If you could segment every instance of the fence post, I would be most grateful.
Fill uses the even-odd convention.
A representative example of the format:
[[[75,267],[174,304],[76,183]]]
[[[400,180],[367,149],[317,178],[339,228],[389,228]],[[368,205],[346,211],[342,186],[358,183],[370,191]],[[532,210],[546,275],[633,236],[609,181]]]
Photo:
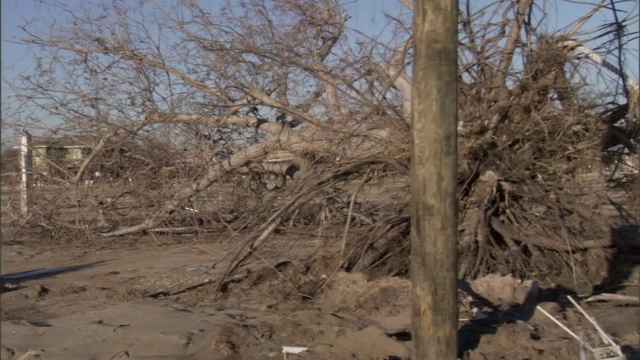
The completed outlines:
[[[33,176],[33,158],[31,144],[32,136],[27,131],[23,131],[21,135],[20,155],[20,166],[21,170],[20,187],[21,213],[25,216],[27,216],[29,211],[31,196],[31,188]]]

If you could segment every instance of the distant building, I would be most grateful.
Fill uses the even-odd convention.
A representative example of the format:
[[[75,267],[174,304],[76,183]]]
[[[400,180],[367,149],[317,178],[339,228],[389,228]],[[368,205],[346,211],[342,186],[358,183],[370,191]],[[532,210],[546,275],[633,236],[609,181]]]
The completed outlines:
[[[34,137],[32,141],[33,159],[34,172],[46,172],[51,167],[53,163],[67,169],[73,168],[81,164],[84,159],[90,154],[96,142],[94,137],[90,136],[69,136],[65,137],[51,138],[38,137]]]
[[[59,137],[33,137],[31,144],[33,155],[33,169],[36,174],[44,174],[52,176],[60,175],[60,168],[70,172],[76,171],[82,163],[92,151],[98,142],[100,138],[90,135],[70,135]],[[114,158],[124,154],[128,151],[122,144],[113,142],[107,145],[103,150],[97,160],[104,159],[109,159],[112,164]],[[102,171],[102,166],[101,161],[96,161],[91,164],[88,174],[97,171]],[[19,148],[19,145],[13,148]]]

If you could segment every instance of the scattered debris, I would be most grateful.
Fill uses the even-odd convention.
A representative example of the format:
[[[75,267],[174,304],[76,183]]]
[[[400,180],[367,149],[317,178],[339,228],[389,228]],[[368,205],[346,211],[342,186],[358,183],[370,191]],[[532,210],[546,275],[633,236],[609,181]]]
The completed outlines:
[[[110,360],[112,360],[130,358],[130,354],[127,349],[119,352],[110,358]]]
[[[132,325],[130,324],[121,324],[117,326],[113,329],[113,332],[117,332],[118,329],[124,328],[128,328]]]
[[[38,358],[40,357],[40,351],[33,350],[29,349],[25,354],[15,359],[18,360],[28,360]]]
[[[20,286],[18,285],[13,284],[9,283],[2,283],[1,286],[0,293],[3,292],[7,292],[16,290],[20,288]]]
[[[38,298],[43,297],[50,293],[51,291],[50,289],[42,285],[35,285],[32,289],[27,296],[30,298]]]
[[[104,272],[95,274],[94,277],[106,277],[114,275],[118,275],[121,274],[117,271],[110,271],[108,272]]]
[[[308,347],[290,346],[283,346],[282,349],[283,356],[285,360],[287,359],[287,354],[298,354],[304,352],[308,350]]]
[[[210,265],[195,265],[187,268],[186,271],[190,271],[188,272],[195,271],[205,271],[209,269],[210,269]]]
[[[517,279],[510,275],[504,276],[497,274],[491,274],[477,279],[470,283],[471,288],[480,296],[492,304],[494,304],[505,310],[524,303],[531,288],[531,284],[521,280]]]
[[[579,342],[581,347],[580,360],[587,360],[591,359],[596,360],[626,360],[626,356],[622,352],[620,346],[615,343],[611,338],[600,326],[571,296],[567,296],[567,298],[583,315],[594,327],[604,344],[604,346],[595,347],[586,340],[582,338],[572,331],[553,316],[541,307],[539,306],[536,308],[539,310],[560,327]],[[589,352],[592,356],[587,356]]]
[[[593,295],[584,300],[587,303],[603,301],[612,302],[617,302],[625,304],[629,304],[640,305],[640,298],[636,296],[632,296],[620,294],[606,293],[601,294]]]

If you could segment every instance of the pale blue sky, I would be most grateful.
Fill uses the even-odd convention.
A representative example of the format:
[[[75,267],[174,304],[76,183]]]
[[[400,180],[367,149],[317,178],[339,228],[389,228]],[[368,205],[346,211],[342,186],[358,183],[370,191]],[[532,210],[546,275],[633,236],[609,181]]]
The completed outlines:
[[[56,9],[52,9],[38,0],[0,0],[1,6],[1,33],[1,74],[2,102],[11,102],[12,91],[5,82],[15,77],[19,74],[31,71],[36,66],[27,46],[17,43],[26,35],[20,28],[28,21],[32,21],[42,16],[49,18],[56,16]],[[342,0],[350,10],[352,18],[349,23],[350,26],[366,33],[378,34],[382,30],[385,23],[383,15],[385,12],[396,15],[401,9],[400,3],[395,0]],[[225,4],[224,0],[203,0],[199,2],[214,12]],[[92,0],[62,0],[59,1],[71,7],[92,2]],[[170,1],[172,0],[157,0],[159,2]]]
[[[1,6],[1,16],[2,64],[3,76],[11,77],[14,72],[27,68],[33,65],[28,56],[24,46],[9,43],[13,41],[19,41],[23,34],[19,27],[29,20],[36,18],[40,14],[51,14],[50,9],[37,0],[0,0]],[[375,33],[379,32],[385,23],[383,13],[397,14],[401,6],[397,0],[343,0],[351,11],[352,20],[350,26],[364,32]],[[563,0],[552,0],[545,3],[549,7],[550,25],[554,28],[560,28],[569,22],[575,20],[577,16],[584,14],[591,6]],[[606,12],[602,12],[594,17],[592,21],[588,24],[587,28],[600,25],[612,20],[610,14]],[[620,5],[623,10],[635,12],[637,18],[639,0]],[[88,2],[85,0],[63,0],[65,4],[73,5]],[[216,0],[208,0],[212,8],[222,5],[224,1]],[[487,0],[477,0],[478,7],[490,1]],[[638,31],[637,21],[632,30]],[[637,52],[638,45],[636,42],[635,47]]]
[[[35,66],[26,46],[13,43],[20,40],[23,36],[22,30],[18,28],[27,21],[38,18],[40,14],[51,14],[50,9],[37,0],[1,0],[1,42],[2,96],[2,101],[10,101],[11,93],[3,81],[13,78],[17,73],[28,72]],[[402,9],[398,0],[342,0],[346,3],[352,17],[349,26],[363,32],[374,34],[379,34],[385,23],[384,12],[395,15]],[[561,28],[589,10],[591,6],[577,4],[573,2],[560,0],[556,1],[551,0],[545,2],[539,1],[538,4],[545,4],[549,11],[549,31]],[[609,12],[602,12],[590,21],[584,28],[593,28],[613,20]],[[638,41],[635,41],[632,57],[626,60],[635,60],[636,64],[630,63],[627,70],[634,79],[638,79]],[[635,12],[637,18],[639,0],[623,4],[622,8],[627,11]],[[209,4],[212,9],[218,7],[225,2],[218,0],[201,0]],[[88,2],[85,0],[62,0],[66,4],[72,5]],[[636,21],[631,30],[637,33],[639,25]],[[477,7],[489,2],[488,0],[478,0]]]
[[[1,0],[1,17],[2,61],[3,78],[8,77],[23,69],[28,69],[34,65],[27,55],[27,50],[25,46],[11,43],[13,41],[19,41],[24,35],[20,27],[28,20],[35,18],[41,13],[50,14],[48,7],[35,0]],[[344,0],[351,12],[352,19],[349,24],[360,31],[378,33],[384,24],[383,12],[397,14],[401,5],[395,0]],[[215,0],[208,0],[213,8],[223,5],[225,1]],[[87,2],[83,0],[63,0],[65,4],[73,5]]]

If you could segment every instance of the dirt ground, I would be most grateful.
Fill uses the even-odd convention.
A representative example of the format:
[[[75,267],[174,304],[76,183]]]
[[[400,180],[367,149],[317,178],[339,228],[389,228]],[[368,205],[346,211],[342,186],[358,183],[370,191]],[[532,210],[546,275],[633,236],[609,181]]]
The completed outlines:
[[[226,261],[204,274],[204,269],[229,251],[242,238],[220,238],[205,236],[199,239],[184,237],[104,240],[100,239],[68,244],[53,244],[44,237],[17,239],[5,231],[2,241],[2,347],[1,360],[17,359],[29,350],[35,350],[29,358],[54,359],[283,359],[283,346],[306,347],[306,352],[285,355],[289,359],[409,359],[412,346],[410,327],[410,282],[406,279],[388,277],[370,280],[363,275],[335,272],[336,263],[323,255],[323,240],[314,237],[282,234],[275,237],[250,264],[233,277],[223,293],[215,291],[215,284],[225,266]],[[460,285],[460,357],[467,359],[578,359],[579,349],[577,342],[534,307],[539,304],[574,331],[593,340],[595,335],[588,323],[565,299],[570,290],[546,279],[534,283],[496,275]],[[638,359],[640,340],[640,312],[638,307],[601,301],[582,305],[623,348],[629,359]],[[640,282],[637,272],[617,291],[637,296]],[[20,277],[20,272],[55,268],[35,276]],[[315,253],[313,262],[299,260]],[[328,279],[319,293],[317,288]]]

